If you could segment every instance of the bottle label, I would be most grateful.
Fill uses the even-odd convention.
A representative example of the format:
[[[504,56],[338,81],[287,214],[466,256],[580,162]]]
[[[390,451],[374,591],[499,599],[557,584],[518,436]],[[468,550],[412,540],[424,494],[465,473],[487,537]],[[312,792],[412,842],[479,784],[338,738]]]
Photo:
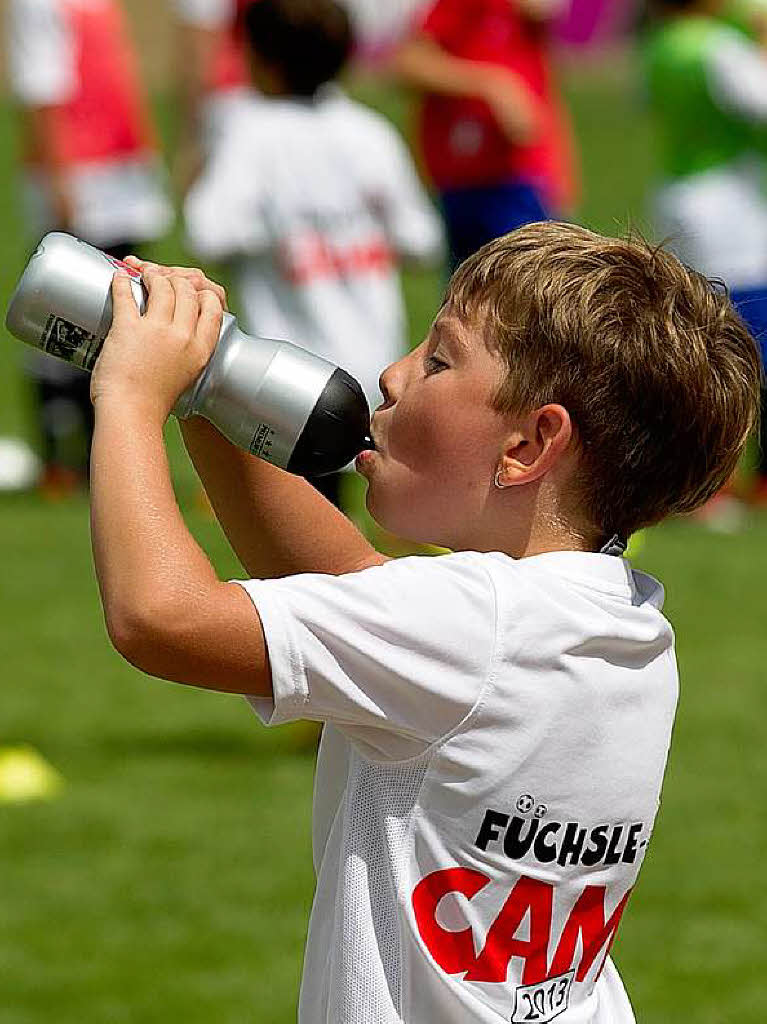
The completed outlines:
[[[250,451],[255,455],[269,462],[272,462],[272,448],[275,436],[275,431],[269,424],[261,422],[257,426],[250,445]]]
[[[92,334],[83,328],[55,315],[50,315],[42,339],[42,349],[51,355],[64,360],[89,372],[92,371],[104,340]]]

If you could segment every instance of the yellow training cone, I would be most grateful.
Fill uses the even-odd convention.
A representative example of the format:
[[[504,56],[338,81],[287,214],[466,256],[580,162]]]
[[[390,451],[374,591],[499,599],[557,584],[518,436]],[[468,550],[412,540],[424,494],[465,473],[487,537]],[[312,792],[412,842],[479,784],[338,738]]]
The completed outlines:
[[[46,799],[55,796],[63,785],[63,779],[36,750],[28,746],[0,748],[0,803],[18,803],[40,799]]]

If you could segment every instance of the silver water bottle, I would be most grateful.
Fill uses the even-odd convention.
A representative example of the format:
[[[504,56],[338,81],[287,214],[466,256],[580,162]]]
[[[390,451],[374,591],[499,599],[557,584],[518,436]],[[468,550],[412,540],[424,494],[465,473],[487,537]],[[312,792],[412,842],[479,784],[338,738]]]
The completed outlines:
[[[358,382],[344,370],[290,343],[251,337],[241,332],[233,316],[225,314],[217,347],[201,376],[179,399],[173,411],[181,419],[197,414],[208,419],[234,444],[288,471],[314,477],[341,469],[369,444],[369,407]],[[6,328],[20,340],[91,372],[112,322],[111,281],[118,268],[130,274],[134,298],[143,314],[147,296],[138,272],[75,237],[55,231],[45,236],[32,256],[11,299],[6,316]]]

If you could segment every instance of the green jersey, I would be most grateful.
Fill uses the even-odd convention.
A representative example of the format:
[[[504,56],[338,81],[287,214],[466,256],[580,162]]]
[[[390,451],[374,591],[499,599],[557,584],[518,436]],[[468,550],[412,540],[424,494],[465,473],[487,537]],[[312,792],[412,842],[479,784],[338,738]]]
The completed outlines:
[[[682,178],[731,164],[759,147],[754,124],[719,105],[711,91],[708,67],[712,55],[722,40],[730,39],[737,30],[719,20],[705,16],[670,19],[660,25],[648,38],[644,53],[650,104],[656,123],[660,143],[661,169],[666,178]]]

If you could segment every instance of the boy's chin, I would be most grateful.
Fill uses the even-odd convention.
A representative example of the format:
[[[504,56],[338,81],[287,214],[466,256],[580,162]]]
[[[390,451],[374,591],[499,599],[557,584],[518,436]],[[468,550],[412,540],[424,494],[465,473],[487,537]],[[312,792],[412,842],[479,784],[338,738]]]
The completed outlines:
[[[434,546],[445,546],[435,539],[433,531],[423,527],[402,515],[402,510],[390,511],[387,516],[387,509],[378,507],[372,499],[369,489],[366,502],[367,510],[378,526],[387,533],[408,544],[433,547]]]

